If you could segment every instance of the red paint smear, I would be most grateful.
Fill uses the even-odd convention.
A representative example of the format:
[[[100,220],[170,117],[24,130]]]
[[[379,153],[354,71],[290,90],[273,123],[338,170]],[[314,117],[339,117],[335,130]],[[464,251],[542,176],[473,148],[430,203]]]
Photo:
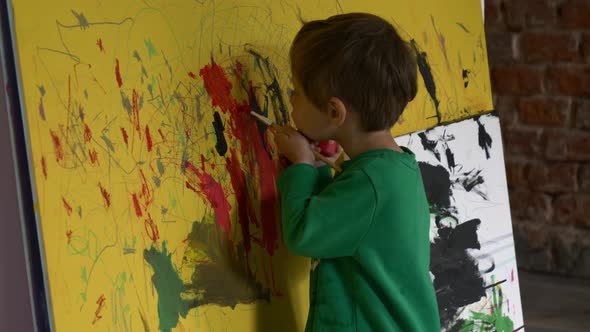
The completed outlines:
[[[151,216],[148,212],[148,218],[145,220],[144,225],[145,230],[149,238],[155,243],[159,238],[159,233],[157,225],[156,225],[151,217]]]
[[[88,125],[85,122],[84,127],[85,125],[84,135],[84,139],[85,143],[89,143],[92,137],[92,134],[90,129]]]
[[[103,187],[101,183],[99,183],[99,187],[103,198],[104,199],[105,207],[108,209],[110,206],[110,199],[111,197],[109,192]]]
[[[122,84],[123,84],[122,79],[120,72],[119,60],[117,59],[116,58],[116,63],[115,70],[116,78],[118,85],[119,88],[121,88]]]
[[[146,124],[145,133],[146,137],[146,141],[148,152],[151,152],[153,145],[151,135],[149,129],[149,128]]]
[[[152,202],[151,197],[151,192],[148,185],[146,178],[143,172],[143,170],[139,169],[142,182],[141,192],[140,197],[144,199],[146,209],[151,203]]]
[[[204,174],[205,172],[205,168],[206,160],[204,156],[204,155],[201,154],[200,159],[201,157],[201,169]]]
[[[134,203],[135,212],[137,216],[138,217],[142,217],[142,211],[136,194],[134,192],[132,195],[133,205]]]
[[[126,145],[127,147],[128,145],[128,135],[125,129],[126,128],[121,127],[121,130],[124,142]]]
[[[186,168],[194,173],[198,177],[199,181],[198,185],[200,190],[198,192],[203,195],[211,205],[213,207],[216,218],[217,226],[223,229],[229,238],[231,227],[229,212],[231,207],[221,185],[217,182],[207,173],[199,173],[198,169],[193,164],[186,160]],[[187,188],[197,192],[192,185],[187,181]]]
[[[70,229],[66,231],[67,243],[70,244],[71,242],[71,238],[73,233],[74,232]]]
[[[96,150],[95,149],[91,150],[93,151],[89,150],[89,156],[92,164],[98,164],[98,155]]]
[[[195,192],[195,193],[199,193],[197,189],[190,184],[189,181],[186,181],[186,187],[191,190]]]
[[[257,174],[259,193],[261,220],[263,230],[262,243],[269,254],[273,255],[278,243],[277,214],[277,195],[275,187],[275,180],[278,176],[274,161],[269,156],[264,147],[263,141],[268,139],[266,135],[262,137],[259,132],[255,121],[252,121],[250,114],[251,108],[247,101],[240,105],[231,96],[231,85],[222,68],[214,63],[204,67],[200,72],[206,88],[212,99],[212,104],[219,107],[224,111],[230,111],[230,126],[232,134],[240,141],[242,159],[247,165],[249,174]],[[251,100],[256,98],[251,82],[249,82],[248,93]]]
[[[97,301],[98,302],[96,302],[98,306],[95,312],[95,316],[93,321],[92,324],[94,325],[97,321],[101,319],[102,317],[100,314],[105,305],[106,297],[105,299],[104,295],[101,295]]]
[[[235,149],[230,149],[231,157],[226,157],[226,168],[230,176],[232,187],[237,199],[238,221],[241,227],[242,236],[244,248],[248,253],[251,248],[251,237],[249,225],[251,221],[255,222],[256,220],[253,210],[249,202],[244,172],[240,166]]]
[[[196,79],[196,76],[192,71],[187,74],[191,77],[191,78]]]
[[[100,51],[102,51],[104,54],[104,49],[102,40],[99,38],[97,41],[97,46],[99,47]]]
[[[514,270],[511,270],[511,282],[514,282]]]
[[[65,209],[69,217],[72,214],[73,210],[71,206],[68,202],[64,197],[62,197],[62,201]]]
[[[141,137],[140,128],[139,109],[138,100],[139,96],[135,89],[133,89],[132,96],[133,117],[133,121],[135,128],[140,135]]]
[[[43,174],[45,179],[47,179],[47,167],[46,162],[44,157],[41,158],[42,172]]]
[[[54,131],[50,130],[50,134],[52,138],[53,143],[56,156],[56,161],[58,162],[64,158],[63,148],[62,148],[60,140],[56,133]]]
[[[199,72],[204,81],[205,87],[212,100],[212,106],[219,106],[223,113],[236,108],[237,104],[231,95],[232,84],[226,77],[223,69],[212,61],[212,64],[204,67]]]
[[[161,137],[164,142],[166,141],[163,133],[160,127],[158,130],[158,134],[159,133]]]

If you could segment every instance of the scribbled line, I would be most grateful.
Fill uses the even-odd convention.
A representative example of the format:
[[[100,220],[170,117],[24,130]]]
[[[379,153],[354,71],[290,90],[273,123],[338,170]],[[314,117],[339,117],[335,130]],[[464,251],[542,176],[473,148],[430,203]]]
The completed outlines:
[[[105,299],[104,295],[100,295],[99,299],[96,301],[97,305],[97,308],[94,314],[95,315],[94,319],[92,323],[94,325],[97,321],[101,319],[102,317],[100,314],[105,305],[106,297]]]
[[[457,25],[466,32],[469,33],[471,33],[467,27],[463,24],[460,22],[456,22]]]
[[[68,25],[62,24],[60,21],[56,20],[57,29],[59,34],[62,45],[64,47],[65,51],[41,47],[37,49],[43,50],[60,54],[66,55],[77,63],[81,63],[79,56],[73,54],[68,47],[63,37],[61,29],[63,28],[68,29],[76,28],[80,28],[84,30],[89,27],[95,25],[121,25],[128,21],[133,23],[134,19],[130,17],[127,17],[122,20],[118,22],[101,21],[95,22],[89,22],[86,18],[83,13],[78,13],[72,10],[71,11],[72,13],[78,21],[78,24]]]
[[[487,132],[484,125],[480,123],[479,116],[473,119],[475,120],[478,125],[478,141],[479,145],[485,152],[486,158],[489,159],[490,157],[490,153],[489,149],[490,149],[493,141],[492,140],[491,136]]]
[[[485,287],[485,289],[487,289],[498,286],[499,285],[506,282],[507,280],[508,279],[504,279],[504,280],[494,283]]]

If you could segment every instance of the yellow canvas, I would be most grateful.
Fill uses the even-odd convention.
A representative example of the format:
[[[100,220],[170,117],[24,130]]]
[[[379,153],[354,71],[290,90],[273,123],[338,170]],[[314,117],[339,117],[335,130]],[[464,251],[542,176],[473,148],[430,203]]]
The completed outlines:
[[[20,87],[24,100],[28,147],[33,169],[36,214],[44,251],[52,320],[56,331],[174,331],[302,331],[307,313],[308,260],[289,255],[284,249],[275,190],[279,162],[266,129],[246,114],[253,109],[280,123],[289,123],[289,86],[288,46],[304,20],[323,18],[338,13],[360,11],[375,13],[393,22],[404,38],[412,42],[419,64],[419,93],[393,130],[396,136],[492,110],[480,1],[465,0],[371,1],[293,1],[285,0],[231,1],[193,0],[45,1],[21,0],[12,2]]]

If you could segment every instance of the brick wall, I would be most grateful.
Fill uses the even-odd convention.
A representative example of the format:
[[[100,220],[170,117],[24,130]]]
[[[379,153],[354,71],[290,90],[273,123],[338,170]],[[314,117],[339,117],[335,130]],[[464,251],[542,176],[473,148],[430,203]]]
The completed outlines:
[[[495,108],[499,111],[502,127],[518,264],[523,269],[590,278],[590,0],[486,0],[485,9],[486,32]]]

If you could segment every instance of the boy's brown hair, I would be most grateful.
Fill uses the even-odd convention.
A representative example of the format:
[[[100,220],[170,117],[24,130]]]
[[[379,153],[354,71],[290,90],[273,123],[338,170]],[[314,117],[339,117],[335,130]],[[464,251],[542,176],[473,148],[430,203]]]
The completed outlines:
[[[290,53],[291,69],[295,79],[300,83],[306,96],[320,109],[324,109],[330,97],[336,97],[342,100],[348,108],[360,114],[362,128],[367,131],[388,129],[393,126],[409,102],[415,97],[417,90],[417,66],[415,57],[410,47],[399,35],[391,24],[378,16],[364,13],[350,13],[330,17],[324,20],[318,20],[305,23],[296,36],[291,46]]]

